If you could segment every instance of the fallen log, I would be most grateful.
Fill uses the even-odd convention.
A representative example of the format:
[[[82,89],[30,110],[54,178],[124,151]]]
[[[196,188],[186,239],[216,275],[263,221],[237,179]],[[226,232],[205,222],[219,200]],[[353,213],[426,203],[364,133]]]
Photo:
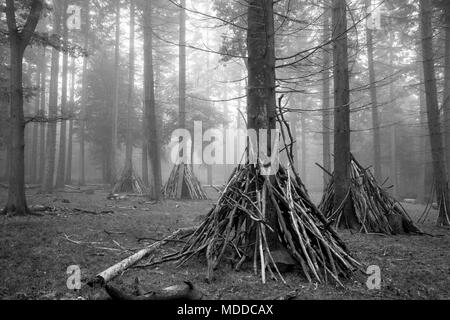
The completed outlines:
[[[196,288],[193,284],[189,282],[185,282],[184,284],[172,286],[158,291],[154,291],[146,293],[142,295],[137,296],[128,294],[110,285],[106,284],[105,286],[105,290],[111,298],[113,300],[121,300],[156,301],[164,301],[168,300],[173,301],[179,301],[202,300],[204,294]]]
[[[89,286],[93,287],[97,285],[104,287],[107,283],[116,277],[124,271],[149,255],[167,242],[179,236],[183,236],[187,235],[196,231],[197,227],[192,227],[178,230],[171,235],[143,249],[109,268],[95,276],[95,278],[88,282]]]

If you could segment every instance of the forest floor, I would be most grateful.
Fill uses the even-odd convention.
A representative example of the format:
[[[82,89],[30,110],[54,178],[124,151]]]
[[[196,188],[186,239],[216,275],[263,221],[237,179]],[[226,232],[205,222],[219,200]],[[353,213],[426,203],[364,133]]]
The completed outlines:
[[[72,265],[80,265],[83,282],[147,245],[141,238],[161,239],[179,228],[197,225],[210,209],[215,201],[165,201],[156,205],[142,198],[129,198],[121,200],[107,200],[107,191],[91,190],[80,193],[59,192],[51,196],[38,194],[35,190],[28,190],[29,205],[43,205],[55,208],[55,211],[42,217],[26,217],[0,218],[0,299],[102,299],[106,297],[104,291],[94,291],[85,285],[78,293],[67,289],[67,268]],[[132,291],[136,276],[144,288],[151,289],[163,288],[186,281],[192,282],[210,299],[277,299],[290,295],[302,299],[450,299],[450,230],[435,228],[436,212],[432,212],[428,220],[421,228],[434,236],[387,236],[354,234],[339,232],[352,251],[365,266],[377,265],[381,268],[382,284],[381,290],[368,290],[364,282],[348,281],[343,288],[322,284],[309,284],[297,273],[285,274],[289,286],[271,280],[264,286],[259,276],[255,276],[250,267],[238,273],[233,271],[229,263],[222,263],[216,273],[216,281],[211,284],[205,282],[206,265],[203,257],[195,258],[180,269],[170,263],[146,269],[130,269],[113,281],[114,285],[128,292]],[[415,221],[425,208],[418,205],[405,205]],[[160,250],[161,255],[173,252],[174,247],[171,243]],[[0,203],[6,203],[6,190],[0,188]]]

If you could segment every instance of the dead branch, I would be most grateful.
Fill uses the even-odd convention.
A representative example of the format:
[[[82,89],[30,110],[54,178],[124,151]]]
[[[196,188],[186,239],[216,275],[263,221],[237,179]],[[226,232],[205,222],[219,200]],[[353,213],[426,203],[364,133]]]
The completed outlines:
[[[162,240],[151,245],[143,249],[129,257],[123,260],[115,265],[100,273],[93,279],[87,283],[91,286],[97,285],[103,286],[120,274],[141,260],[149,255],[163,245],[169,240],[173,239],[179,236],[183,236],[195,232],[196,228],[186,228],[184,229],[180,229],[171,235]]]

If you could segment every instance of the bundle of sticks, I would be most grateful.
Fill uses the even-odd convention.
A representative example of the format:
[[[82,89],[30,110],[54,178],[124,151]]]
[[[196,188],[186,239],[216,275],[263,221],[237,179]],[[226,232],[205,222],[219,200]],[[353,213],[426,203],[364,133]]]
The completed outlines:
[[[379,185],[370,170],[361,166],[352,155],[351,158],[351,186],[345,201],[351,201],[355,217],[360,227],[360,232],[367,233],[378,233],[390,235],[410,233],[423,234],[415,225],[402,205],[395,199],[384,189]],[[334,182],[332,177],[320,203],[319,208],[331,223],[337,226],[342,226],[344,202],[338,208],[335,208],[334,197]]]
[[[163,194],[166,198],[173,199],[181,199],[202,200],[206,200],[207,198],[206,194],[197,178],[196,178],[189,165],[183,164],[175,165],[166,184],[163,189]]]
[[[112,193],[131,193],[140,195],[147,194],[149,190],[145,185],[143,181],[132,169],[126,168],[123,172],[118,182],[114,186]]]
[[[269,233],[275,233],[278,242],[295,260],[308,281],[327,282],[331,280],[342,285],[340,277],[348,278],[362,265],[351,255],[347,248],[332,228],[330,228],[326,219],[311,201],[298,177],[292,178],[290,171],[280,167],[278,174],[271,176],[261,175],[260,166],[248,164],[236,167],[217,203],[211,210],[202,224],[191,236],[182,249],[176,253],[163,257],[159,263],[176,260],[180,266],[198,254],[205,254],[207,262],[207,280],[212,281],[214,271],[225,256],[230,255],[237,271],[248,260],[253,261],[254,273],[260,272],[264,284],[269,274],[271,278],[284,280],[273,257],[268,239]],[[268,222],[270,214],[275,217],[273,226]]]

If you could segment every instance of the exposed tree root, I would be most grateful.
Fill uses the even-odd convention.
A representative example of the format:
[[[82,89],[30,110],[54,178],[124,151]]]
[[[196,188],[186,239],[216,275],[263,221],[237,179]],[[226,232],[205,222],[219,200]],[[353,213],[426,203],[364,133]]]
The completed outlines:
[[[44,215],[37,212],[30,210],[26,205],[24,208],[18,209],[13,205],[7,205],[4,209],[0,211],[0,215],[9,217],[16,216],[22,217],[25,216],[32,216],[41,217]]]

